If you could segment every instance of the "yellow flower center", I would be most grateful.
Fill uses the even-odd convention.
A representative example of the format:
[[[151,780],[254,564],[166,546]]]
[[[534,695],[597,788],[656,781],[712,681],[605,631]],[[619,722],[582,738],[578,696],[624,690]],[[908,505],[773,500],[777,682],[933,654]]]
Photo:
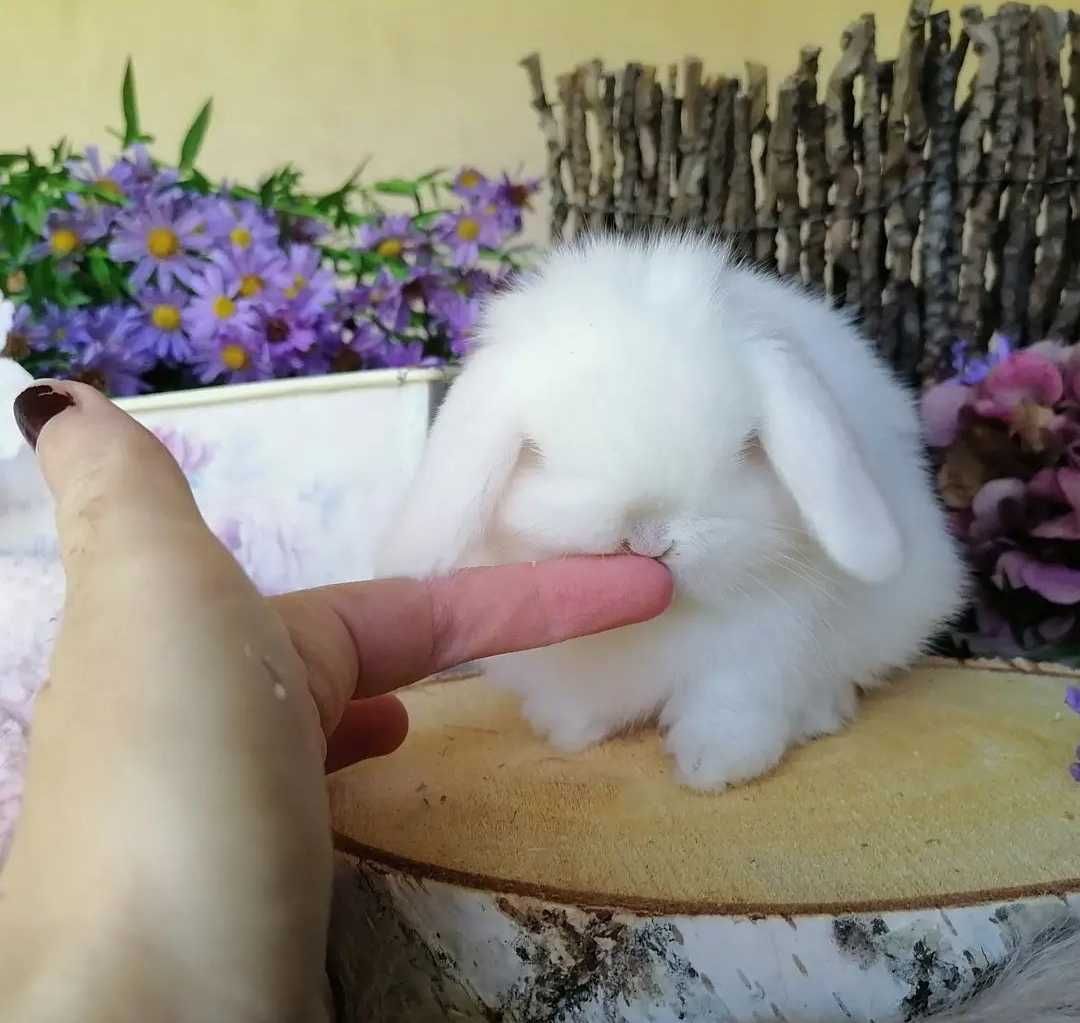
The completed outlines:
[[[52,232],[50,239],[50,244],[54,254],[61,257],[69,255],[79,245],[79,238],[75,231],[68,228],[60,228]]]
[[[306,278],[301,275],[296,275],[294,279],[293,285],[286,289],[284,293],[288,299],[293,299],[297,297],[300,292],[308,283]]]
[[[94,182],[95,187],[99,191],[117,198],[122,198],[124,195],[123,189],[113,179],[107,178],[101,178]]]
[[[461,172],[458,178],[458,183],[460,187],[467,188],[473,188],[477,186],[481,183],[481,179],[479,173],[474,170],[468,169]]]
[[[228,370],[237,371],[242,369],[248,364],[249,358],[248,352],[239,344],[231,343],[223,346],[220,353],[222,362]]]
[[[175,255],[179,249],[179,239],[172,229],[165,227],[151,229],[147,236],[147,248],[151,256],[160,260],[165,260]]]
[[[459,239],[465,242],[471,242],[476,240],[480,232],[480,224],[475,218],[465,217],[458,222],[456,229],[456,233]]]
[[[220,295],[213,301],[212,310],[214,315],[220,319],[227,319],[233,315],[235,311],[235,304],[232,299],[224,295]]]
[[[180,312],[177,306],[170,304],[159,304],[154,307],[151,315],[151,319],[154,326],[163,331],[174,331],[179,328],[181,320]]]
[[[261,277],[255,274],[249,274],[242,277],[239,291],[242,296],[248,298],[253,297],[261,293],[264,288],[264,283]]]
[[[244,249],[248,248],[252,242],[252,237],[250,231],[244,226],[238,225],[232,229],[229,236],[232,244],[239,248]]]
[[[394,258],[400,256],[404,249],[404,245],[401,239],[393,237],[389,237],[382,240],[378,245],[375,252],[382,258]]]

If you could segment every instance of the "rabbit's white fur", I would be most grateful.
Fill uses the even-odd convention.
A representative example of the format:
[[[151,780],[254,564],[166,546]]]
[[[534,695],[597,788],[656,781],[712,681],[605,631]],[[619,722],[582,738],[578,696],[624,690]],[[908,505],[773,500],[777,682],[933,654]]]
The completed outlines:
[[[658,718],[683,779],[697,788],[715,788],[752,778],[774,766],[791,745],[840,728],[855,712],[857,690],[918,655],[929,635],[961,605],[965,575],[927,474],[914,402],[845,317],[796,287],[736,265],[723,248],[701,237],[659,235],[643,240],[598,238],[554,251],[533,274],[489,302],[477,346],[437,417],[418,475],[381,548],[379,574],[429,577],[461,567],[626,550],[663,560],[674,576],[677,594],[670,609],[653,621],[535,651],[493,658],[484,665],[488,677],[520,693],[528,721],[562,750],[576,751],[637,723]]]

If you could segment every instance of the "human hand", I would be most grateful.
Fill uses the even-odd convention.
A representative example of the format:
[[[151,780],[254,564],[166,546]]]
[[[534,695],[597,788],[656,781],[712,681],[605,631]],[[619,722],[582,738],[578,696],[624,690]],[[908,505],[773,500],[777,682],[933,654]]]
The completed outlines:
[[[330,587],[266,601],[204,525],[180,470],[153,436],[92,389],[66,382],[40,386],[19,401],[23,425],[38,442],[38,456],[55,500],[68,595],[50,677],[37,703],[21,822],[0,887],[0,1018],[35,1020],[307,1020],[320,1018],[332,858],[323,768],[391,751],[406,735],[405,709],[389,691],[453,664],[499,652],[544,644],[653,617],[666,607],[672,588],[665,568],[638,558],[592,559],[474,571],[429,584],[395,580]]]

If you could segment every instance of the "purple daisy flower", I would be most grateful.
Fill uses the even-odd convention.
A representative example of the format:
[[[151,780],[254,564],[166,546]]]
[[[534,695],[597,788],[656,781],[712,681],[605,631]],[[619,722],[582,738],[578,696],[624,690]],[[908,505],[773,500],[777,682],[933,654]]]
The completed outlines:
[[[59,209],[51,211],[45,225],[45,240],[30,250],[30,258],[39,259],[51,256],[61,263],[69,261],[88,245],[101,238],[108,228],[99,211],[82,204],[73,204],[73,208],[65,210]]]
[[[314,349],[319,336],[316,321],[307,308],[293,303],[282,303],[277,306],[257,309],[254,332],[264,342],[274,366],[287,372],[294,372],[303,368],[306,355]]]
[[[390,332],[402,331],[409,324],[410,310],[405,293],[407,281],[399,279],[384,269],[380,271],[374,282],[369,286],[360,285],[349,293],[349,298],[353,306],[359,314],[374,318],[383,329]]]
[[[965,341],[957,341],[950,350],[951,360],[956,380],[963,384],[974,385],[985,379],[996,366],[1008,360],[1013,350],[1012,342],[1003,335],[994,334],[989,343],[987,354],[983,356],[972,353],[970,344]]]
[[[140,309],[138,325],[132,336],[132,343],[153,355],[155,359],[176,362],[186,361],[191,351],[191,343],[183,328],[183,319],[188,296],[184,291],[175,288],[168,291],[157,289],[146,289],[139,294]]]
[[[418,366],[423,361],[423,345],[421,341],[402,342],[386,339],[383,344],[378,354],[379,361],[386,368],[406,368]]]
[[[230,247],[213,253],[212,258],[223,270],[227,278],[238,282],[239,298],[254,301],[274,291],[283,291],[289,282],[288,265],[280,250],[276,248],[254,246],[240,250]]]
[[[109,248],[109,256],[118,261],[136,264],[131,276],[131,285],[138,290],[156,273],[158,286],[167,291],[173,286],[174,279],[191,286],[197,278],[201,254],[209,245],[209,238],[198,230],[201,215],[193,209],[184,210],[177,202],[167,199],[149,198],[140,206],[118,216],[116,234]]]
[[[286,300],[302,304],[306,307],[320,310],[332,303],[336,290],[333,275],[321,268],[321,253],[311,246],[291,245],[288,250],[284,268],[282,294]]]
[[[346,334],[341,336],[341,344],[355,354],[366,358],[380,351],[387,338],[385,333],[374,324],[367,321],[363,321],[356,324],[355,328]]]
[[[135,172],[133,166],[122,160],[118,160],[106,169],[101,161],[99,149],[95,146],[87,146],[82,158],[68,162],[68,170],[75,179],[119,200],[129,195],[135,183]]]
[[[498,283],[498,278],[485,270],[478,268],[472,268],[462,271],[458,278],[458,286],[466,296],[473,297],[483,296],[492,292]]]
[[[220,199],[205,200],[202,211],[208,231],[214,239],[233,251],[242,252],[259,245],[276,245],[278,241],[278,229],[272,218],[258,204],[249,201]]]
[[[231,275],[227,276],[222,267],[216,263],[206,263],[202,276],[193,280],[190,285],[194,295],[184,314],[184,325],[191,337],[199,341],[206,340],[226,326],[241,330],[250,330],[254,324],[250,303],[240,297],[240,281]]]
[[[455,178],[451,186],[451,192],[471,201],[481,201],[490,197],[495,189],[494,184],[479,171],[471,167],[466,167],[461,169]]]
[[[425,358],[423,342],[418,340],[408,341],[401,341],[386,339],[381,348],[373,357],[372,364],[377,368],[387,368],[400,369],[429,366],[441,365],[443,360],[433,356]]]
[[[88,314],[82,309],[65,309],[55,305],[48,305],[41,319],[41,329],[42,333],[41,350],[55,350],[62,353],[71,354],[79,350],[81,346],[90,343],[90,337],[87,332]]]
[[[88,342],[75,350],[68,374],[69,378],[87,383],[112,396],[123,397],[145,392],[150,388],[141,377],[154,363],[149,353],[140,351],[129,342],[137,326],[138,314],[132,307],[114,305],[94,309],[87,313],[85,325]]]
[[[1069,685],[1066,689],[1066,694],[1065,703],[1074,712],[1080,714],[1080,687]]]
[[[273,375],[271,363],[264,340],[252,332],[231,327],[225,327],[210,338],[201,342],[194,347],[190,364],[198,379],[203,383],[220,382],[235,383],[268,379]]]
[[[504,231],[495,212],[473,207],[444,215],[436,225],[436,233],[440,240],[450,248],[453,264],[463,268],[473,263],[478,259],[481,247],[494,248],[503,243]]]
[[[517,182],[511,181],[508,175],[503,174],[503,179],[493,191],[491,202],[495,209],[495,214],[505,229],[512,234],[521,230],[523,223],[523,211],[531,208],[531,198],[540,188],[542,179],[538,178],[527,179]]]
[[[400,258],[406,253],[416,249],[425,239],[424,234],[416,229],[409,215],[394,215],[381,218],[375,222],[361,227],[358,236],[359,245],[365,249],[372,250],[382,259]]]
[[[328,234],[327,226],[315,218],[282,214],[279,218],[279,236],[283,244],[316,244]]]
[[[452,353],[456,356],[463,356],[467,351],[480,314],[480,304],[477,298],[468,296],[453,288],[441,288],[428,299],[428,308],[436,325],[444,330],[449,340]]]
[[[139,144],[130,148],[119,161],[130,174],[129,193],[132,198],[140,199],[149,196],[156,196],[160,199],[175,199],[182,194],[177,185],[180,175],[174,170],[158,166],[143,145]]]
[[[325,375],[333,371],[335,363],[330,350],[320,345],[315,345],[306,352],[297,354],[293,359],[296,376],[308,376]]]

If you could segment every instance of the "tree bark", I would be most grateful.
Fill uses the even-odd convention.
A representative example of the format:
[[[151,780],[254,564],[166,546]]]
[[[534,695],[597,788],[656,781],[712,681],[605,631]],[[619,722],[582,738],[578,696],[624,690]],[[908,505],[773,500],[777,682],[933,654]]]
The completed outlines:
[[[531,105],[538,115],[540,126],[545,138],[547,157],[547,177],[551,206],[550,235],[552,242],[561,241],[569,211],[565,186],[562,173],[564,154],[558,123],[553,110],[546,97],[539,54],[534,53],[525,57],[520,63],[528,75],[532,97]]]
[[[929,171],[930,191],[923,239],[922,262],[922,279],[925,296],[924,345],[919,370],[923,379],[932,379],[946,372],[953,327],[948,319],[958,279],[950,274],[950,256],[953,248],[961,242],[951,234],[956,174],[956,152],[954,143],[957,124],[955,102],[958,76],[967,50],[968,36],[962,33],[955,50],[951,50],[950,13],[945,11],[933,15],[930,20],[930,41],[927,53],[927,94],[931,99],[930,133],[931,137]]]

